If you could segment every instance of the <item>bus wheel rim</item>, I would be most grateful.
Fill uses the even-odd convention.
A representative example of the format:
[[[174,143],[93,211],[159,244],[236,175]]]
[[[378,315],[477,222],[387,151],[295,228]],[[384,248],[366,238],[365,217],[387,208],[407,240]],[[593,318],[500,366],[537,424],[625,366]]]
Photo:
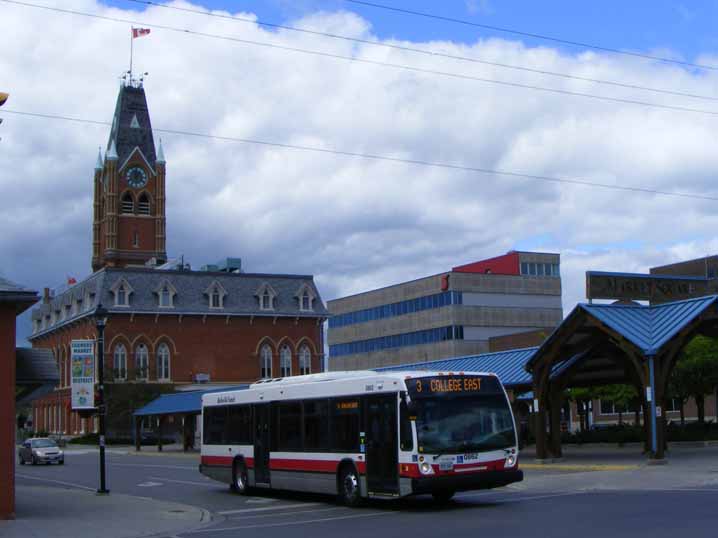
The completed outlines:
[[[358,489],[358,483],[356,475],[352,471],[345,476],[344,483],[345,495],[350,498],[356,496]]]

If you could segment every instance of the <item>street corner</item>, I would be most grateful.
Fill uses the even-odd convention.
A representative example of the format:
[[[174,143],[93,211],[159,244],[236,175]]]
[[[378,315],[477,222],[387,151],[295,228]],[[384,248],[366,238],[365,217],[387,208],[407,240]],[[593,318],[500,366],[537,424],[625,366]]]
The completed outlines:
[[[18,485],[16,489],[16,519],[0,522],[0,534],[5,538],[36,536],[51,536],[58,538],[94,537],[101,534],[105,538],[131,538],[155,535],[173,534],[198,529],[209,523],[211,519],[210,513],[202,508],[178,503],[162,501],[146,497],[119,494],[99,495],[89,487],[82,490],[53,487]]]

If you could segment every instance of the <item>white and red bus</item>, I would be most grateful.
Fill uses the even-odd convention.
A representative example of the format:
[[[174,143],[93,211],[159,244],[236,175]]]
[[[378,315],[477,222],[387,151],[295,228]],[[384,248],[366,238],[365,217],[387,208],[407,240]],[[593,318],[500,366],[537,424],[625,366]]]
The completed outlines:
[[[246,389],[205,394],[202,398],[203,427],[200,472],[214,479],[227,483],[237,492],[246,494],[249,488],[265,488],[337,494],[344,503],[354,506],[367,497],[393,498],[429,492],[438,500],[448,500],[457,491],[499,487],[522,480],[524,475],[518,467],[518,450],[515,423],[505,390],[494,374],[468,372],[454,373],[412,371],[400,372],[361,371],[325,373],[256,382]]]

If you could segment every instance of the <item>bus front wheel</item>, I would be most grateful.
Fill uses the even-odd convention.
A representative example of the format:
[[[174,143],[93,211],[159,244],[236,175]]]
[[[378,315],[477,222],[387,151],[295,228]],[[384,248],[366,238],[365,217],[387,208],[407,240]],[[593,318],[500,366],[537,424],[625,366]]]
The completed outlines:
[[[233,466],[232,481],[231,487],[232,491],[241,495],[248,495],[248,477],[245,464],[241,461],[236,461]]]
[[[338,492],[339,500],[345,505],[351,507],[359,506],[362,502],[359,483],[359,476],[355,468],[351,465],[346,465],[341,469],[338,484]]]

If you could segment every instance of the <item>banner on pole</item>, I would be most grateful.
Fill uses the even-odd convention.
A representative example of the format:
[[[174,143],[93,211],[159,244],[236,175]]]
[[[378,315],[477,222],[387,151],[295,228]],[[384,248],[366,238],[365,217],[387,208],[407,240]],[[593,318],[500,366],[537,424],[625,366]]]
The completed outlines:
[[[95,407],[94,396],[95,372],[95,340],[73,340],[71,343],[71,383],[72,407],[74,410],[85,409],[92,409]]]

